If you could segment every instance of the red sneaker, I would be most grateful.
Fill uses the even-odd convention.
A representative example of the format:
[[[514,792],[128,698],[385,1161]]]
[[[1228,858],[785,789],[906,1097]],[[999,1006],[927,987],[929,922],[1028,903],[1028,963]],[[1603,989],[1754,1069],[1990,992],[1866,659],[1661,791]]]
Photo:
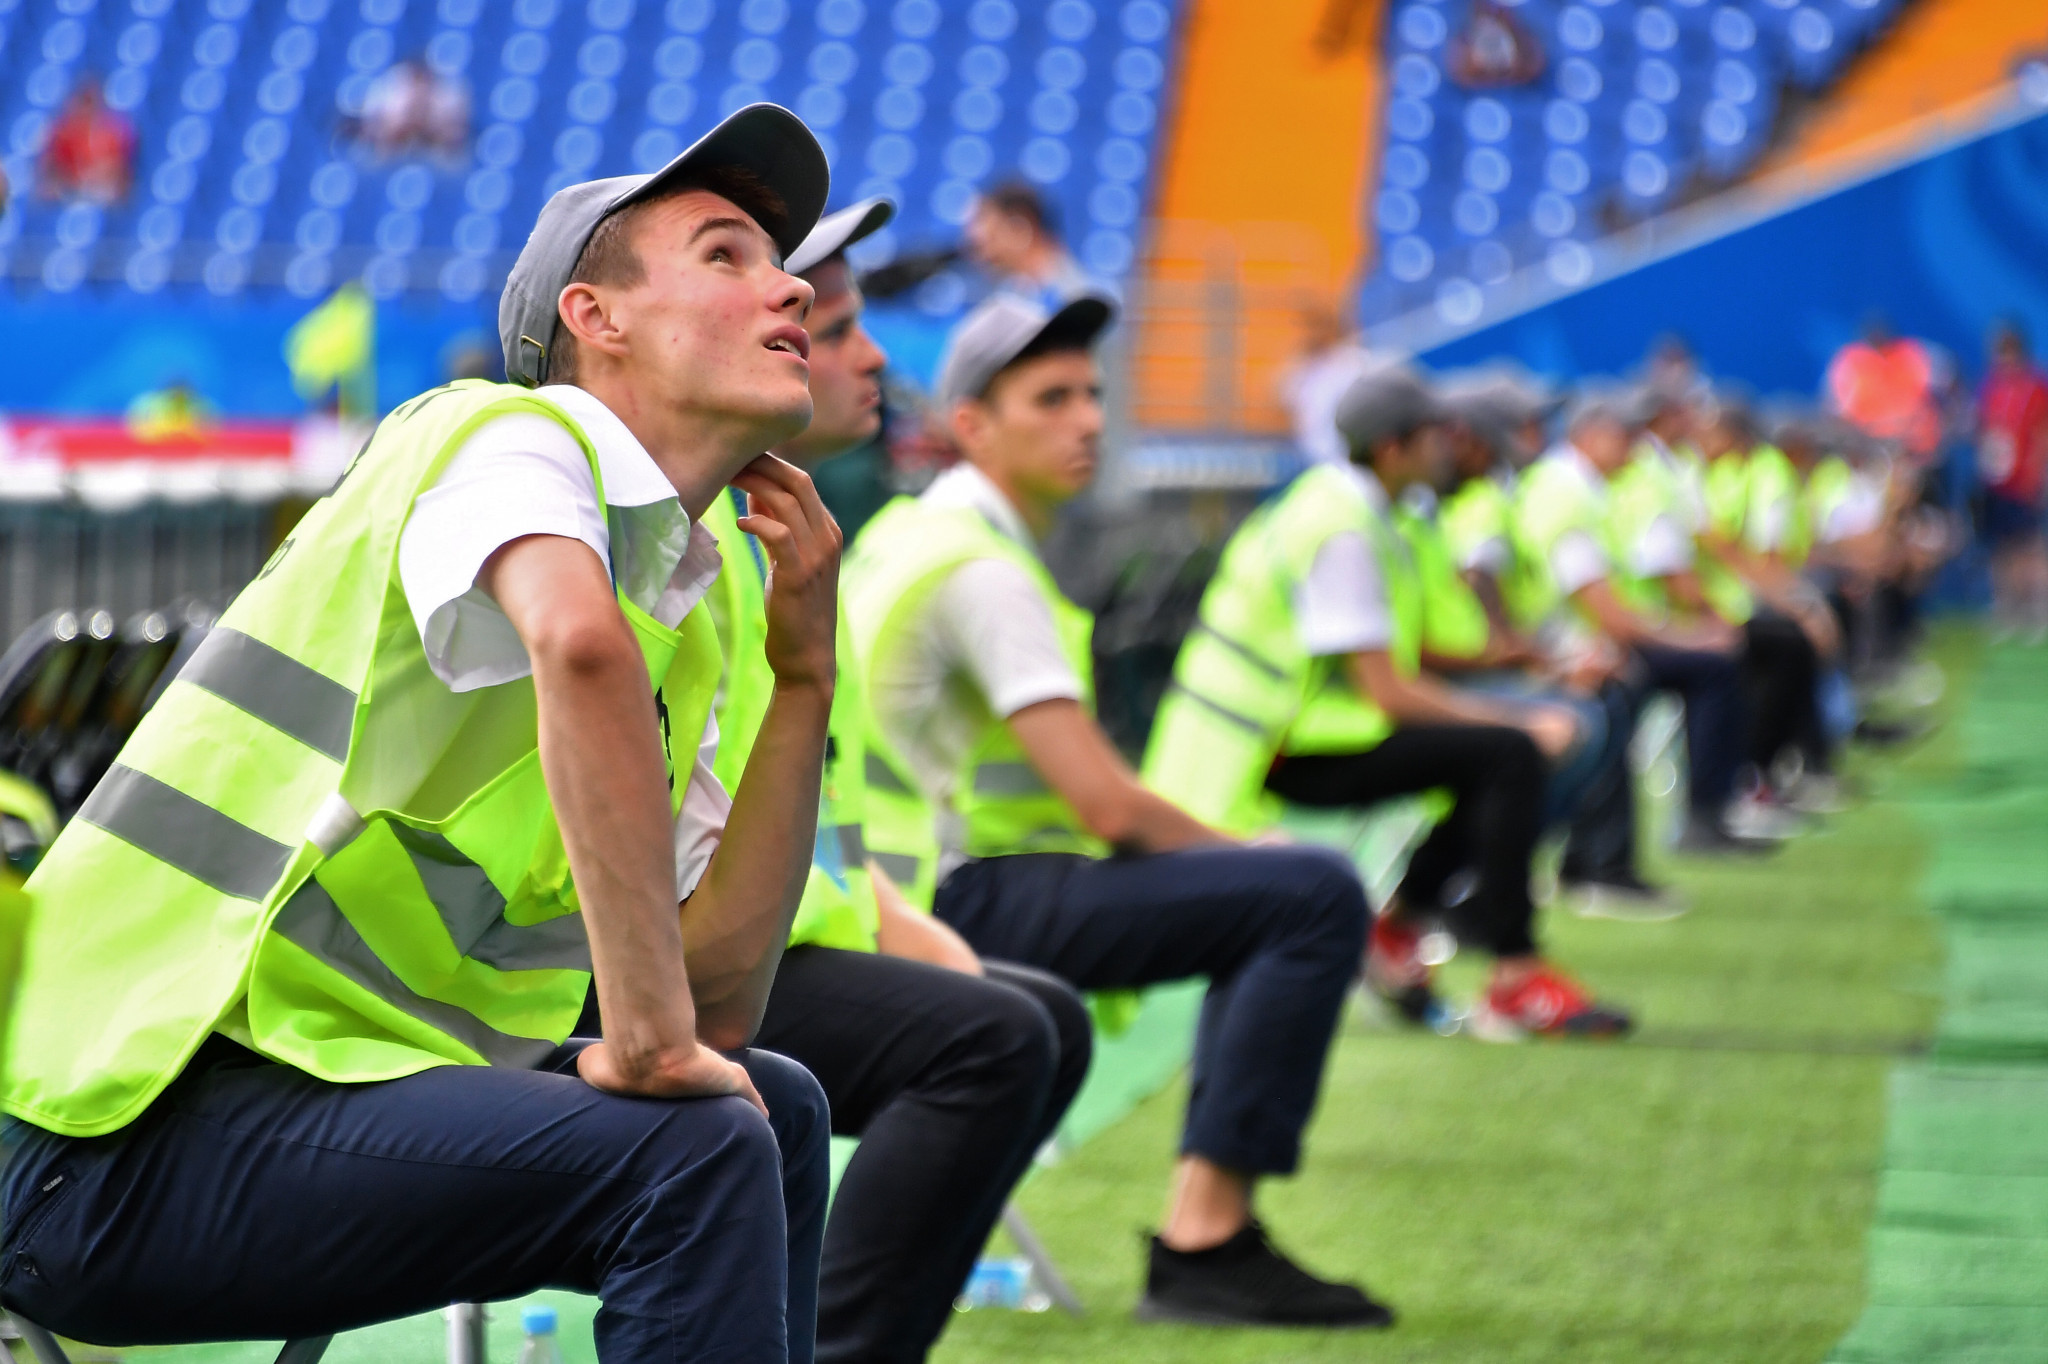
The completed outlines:
[[[1417,927],[1383,913],[1375,918],[1370,932],[1364,970],[1365,985],[1409,1022],[1434,1025],[1443,1011],[1433,989],[1433,968],[1421,959],[1422,932]]]
[[[1613,1037],[1630,1032],[1634,1022],[1627,1012],[1594,1002],[1579,985],[1553,967],[1543,964],[1510,989],[1497,982],[1490,986],[1473,1019],[1474,1032],[1506,1038],[1529,1034],[1582,1037]]]

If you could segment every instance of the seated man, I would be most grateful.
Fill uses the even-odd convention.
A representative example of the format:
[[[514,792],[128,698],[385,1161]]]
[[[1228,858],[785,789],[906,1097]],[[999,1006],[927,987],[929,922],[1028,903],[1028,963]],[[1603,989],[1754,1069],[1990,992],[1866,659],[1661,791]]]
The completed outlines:
[[[1696,414],[1653,393],[1653,415],[1640,440],[1637,456],[1616,484],[1616,510],[1634,506],[1638,517],[1663,513],[1690,529],[1698,551],[1683,568],[1665,575],[1662,596],[1683,611],[1716,615],[1739,628],[1749,721],[1743,754],[1750,775],[1737,823],[1753,833],[1779,835],[1798,831],[1801,822],[1782,807],[1772,781],[1775,762],[1785,751],[1796,749],[1810,778],[1784,793],[1794,803],[1826,810],[1840,803],[1832,782],[1821,777],[1831,768],[1831,755],[1821,727],[1818,694],[1821,655],[1836,652],[1839,636],[1825,602],[1798,576],[1807,543],[1798,477],[1781,451],[1757,440],[1753,420],[1741,406],[1723,400]],[[1667,445],[1675,410],[1678,423],[1689,424],[1705,463],[1704,504],[1692,494],[1685,463]]]
[[[878,863],[985,958],[1030,963],[1087,990],[1120,990],[1200,976],[1211,981],[1198,1035],[1176,1193],[1151,1253],[1141,1317],[1219,1323],[1384,1327],[1393,1315],[1356,1288],[1311,1277],[1274,1248],[1252,1209],[1256,1179],[1294,1170],[1334,1027],[1363,948],[1367,910],[1356,878],[1340,858],[1320,850],[1242,848],[1140,785],[1089,713],[1092,618],[1061,595],[1035,548],[1061,506],[1092,479],[1103,416],[1091,346],[1112,315],[1104,300],[1082,297],[1055,312],[1003,295],[980,306],[954,330],[941,367],[936,396],[965,459],[917,499],[895,500],[862,531],[847,572],[847,608],[870,715],[867,828]]]
[[[1624,657],[1607,645],[1548,653],[1509,616],[1507,599],[1521,596],[1523,580],[1509,537],[1512,484],[1499,474],[1518,463],[1518,429],[1541,417],[1546,403],[1508,383],[1446,385],[1451,473],[1441,515],[1396,506],[1396,523],[1410,546],[1421,585],[1424,663],[1452,681],[1488,693],[1556,700],[1573,708],[1585,739],[1570,760],[1553,767],[1546,797],[1545,826],[1567,821],[1570,829],[1558,872],[1565,901],[1580,916],[1659,921],[1684,912],[1684,901],[1674,891],[1644,881],[1637,864],[1636,809],[1629,749],[1636,721],[1636,693],[1619,679]]]
[[[865,750],[860,680],[841,615],[839,672],[816,850],[790,945],[778,971],[757,1042],[805,1064],[827,1091],[833,1131],[863,1138],[837,1189],[825,1234],[817,1354],[824,1361],[921,1361],[940,1334],[1011,1189],[1061,1118],[1087,1073],[1093,1037],[1081,998],[1054,975],[1011,963],[981,960],[946,924],[909,908],[893,882],[864,856]],[[777,447],[778,456],[805,468],[873,438],[881,423],[879,377],[886,359],[861,325],[863,301],[843,251],[887,222],[894,209],[886,200],[871,200],[825,218],[786,265],[812,285],[818,298],[807,321],[813,418],[808,429]],[[717,771],[737,783],[775,684],[764,650],[767,555],[737,528],[744,494],[716,500],[704,518],[728,546],[727,565],[709,599],[726,653]]]
[[[1682,525],[1669,515],[1650,515],[1635,533],[1618,534],[1607,481],[1626,467],[1642,416],[1640,394],[1597,388],[1581,394],[1568,414],[1565,439],[1529,468],[1517,492],[1515,533],[1530,574],[1532,601],[1541,613],[1554,616],[1562,628],[1597,634],[1633,655],[1640,687],[1676,691],[1684,700],[1689,762],[1688,820],[1678,846],[1691,853],[1725,852],[1756,846],[1729,828],[1746,722],[1738,668],[1740,635],[1715,615],[1673,616],[1657,583],[1690,566],[1690,542]]]
[[[599,1295],[598,1358],[809,1359],[828,1168],[823,1095],[794,1062],[749,1051],[809,865],[831,694],[838,533],[801,472],[759,453],[801,430],[811,417],[799,326],[813,292],[778,266],[815,223],[829,174],[815,139],[785,110],[757,105],[736,114],[658,173],[571,185],[550,198],[509,277],[499,310],[507,373],[536,386],[564,359],[578,382],[539,390],[467,380],[420,396],[390,415],[335,490],[307,514],[154,707],[32,878],[41,905],[5,1053],[4,1304],[59,1333],[111,1344],[318,1336],[466,1300],[506,1299],[552,1285]],[[735,480],[756,499],[751,524],[776,566],[767,609],[773,696],[731,811],[700,747],[720,670],[715,633],[701,601],[719,557],[692,522]],[[594,980],[609,1036],[565,1046]]]
[[[1538,954],[1532,931],[1530,865],[1541,823],[1547,756],[1562,756],[1579,737],[1572,712],[1553,704],[1483,696],[1450,688],[1419,668],[1423,634],[1421,582],[1387,511],[1387,501],[1442,475],[1444,414],[1413,374],[1390,369],[1358,379],[1339,406],[1337,418],[1354,463],[1315,466],[1252,515],[1226,545],[1154,728],[1145,768],[1147,780],[1236,832],[1253,832],[1271,820],[1274,795],[1307,806],[1360,806],[1443,787],[1453,792],[1453,807],[1412,857],[1396,897],[1373,927],[1368,981],[1413,1017],[1428,1018],[1435,1002],[1420,951],[1422,918],[1444,915],[1496,961],[1474,1028],[1501,1038],[1531,1032],[1598,1036],[1627,1030],[1627,1015],[1600,1006]]]

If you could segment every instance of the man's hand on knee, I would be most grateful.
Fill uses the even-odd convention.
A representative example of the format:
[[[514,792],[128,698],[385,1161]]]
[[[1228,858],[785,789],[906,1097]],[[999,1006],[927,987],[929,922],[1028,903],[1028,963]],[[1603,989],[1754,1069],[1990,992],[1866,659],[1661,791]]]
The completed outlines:
[[[592,1086],[608,1093],[652,1098],[744,1097],[765,1115],[768,1109],[745,1069],[699,1043],[687,1051],[671,1051],[643,1058],[626,1058],[602,1041],[585,1048],[576,1058],[579,1075]]]

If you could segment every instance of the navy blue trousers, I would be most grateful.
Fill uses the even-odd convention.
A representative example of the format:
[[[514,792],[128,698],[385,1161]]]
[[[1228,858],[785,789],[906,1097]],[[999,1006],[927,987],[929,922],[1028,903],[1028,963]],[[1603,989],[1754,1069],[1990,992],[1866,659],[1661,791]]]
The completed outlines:
[[[1689,807],[1691,818],[1718,824],[1732,796],[1747,737],[1748,721],[1739,662],[1734,657],[1714,652],[1638,644],[1633,651],[1642,665],[1642,682],[1648,690],[1676,692],[1684,702],[1689,770]]]
[[[829,1122],[823,1093],[803,1067],[767,1051],[740,1053],[773,1116],[735,1098],[667,1102],[602,1094],[574,1075],[575,1040],[537,1070],[447,1066],[376,1084],[330,1084],[214,1036],[140,1119],[105,1137],[72,1139],[14,1124],[0,1199],[0,1303],[61,1334],[108,1345],[302,1337],[351,1329],[464,1301],[502,1300],[551,1286],[599,1295],[596,1347],[606,1361],[810,1361],[828,1177]]]
[[[1329,849],[1230,847],[1100,859],[1061,853],[1018,854],[974,860],[953,871],[937,891],[934,912],[986,957],[1034,965],[1086,990],[1127,988],[1202,976],[1210,981],[1197,1033],[1181,1151],[1251,1175],[1291,1173],[1299,1161],[1301,1132],[1312,1112],[1329,1044],[1348,988],[1360,968],[1368,918],[1365,895],[1349,863]]]

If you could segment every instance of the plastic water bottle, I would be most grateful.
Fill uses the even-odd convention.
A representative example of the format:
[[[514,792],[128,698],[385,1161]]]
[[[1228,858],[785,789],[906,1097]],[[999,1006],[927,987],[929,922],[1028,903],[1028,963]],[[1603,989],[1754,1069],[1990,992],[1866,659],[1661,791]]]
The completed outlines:
[[[955,1302],[955,1309],[963,1312],[981,1308],[1001,1308],[1041,1313],[1051,1306],[1050,1298],[1035,1284],[1030,1261],[1022,1258],[1009,1259],[983,1259],[977,1262],[967,1283]]]
[[[522,1309],[521,1319],[524,1338],[517,1364],[561,1364],[562,1358],[557,1339],[558,1318],[555,1308],[545,1305],[529,1305]]]

